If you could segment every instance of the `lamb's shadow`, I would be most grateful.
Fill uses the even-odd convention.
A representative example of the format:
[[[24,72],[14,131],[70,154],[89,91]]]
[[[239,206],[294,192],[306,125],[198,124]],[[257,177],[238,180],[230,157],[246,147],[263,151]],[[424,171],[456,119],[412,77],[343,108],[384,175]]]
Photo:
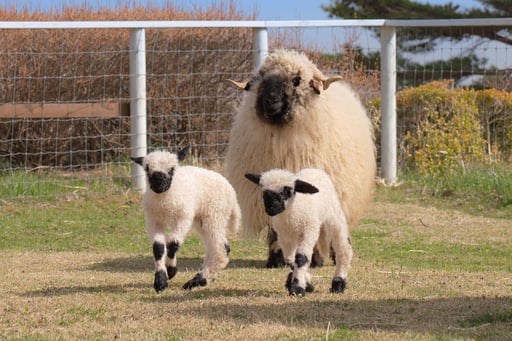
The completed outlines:
[[[419,333],[438,336],[445,339],[447,334],[459,338],[509,340],[510,335],[506,331],[506,326],[512,324],[512,297],[466,297],[415,299],[401,299],[347,300],[341,295],[332,295],[332,299],[318,301],[292,297],[285,303],[262,304],[258,302],[236,305],[221,300],[219,304],[213,302],[209,305],[186,305],[185,313],[203,317],[219,323],[249,321],[254,324],[314,327],[337,329],[365,331],[386,331],[402,333]],[[230,297],[255,297],[261,294],[250,290],[225,290],[205,289],[201,291],[192,291],[190,295],[180,297],[170,296],[151,297],[156,301],[173,302],[223,296]],[[496,323],[501,323],[501,330],[495,335],[494,327]]]
[[[120,257],[106,260],[102,262],[92,264],[88,270],[118,273],[117,272],[123,273],[126,272],[148,272],[153,271],[153,260],[151,256],[135,255],[137,256]],[[265,260],[239,259],[231,259],[227,267],[228,268],[264,268],[265,264]],[[186,258],[188,257],[180,258],[178,255],[178,269],[188,269],[195,270],[199,269],[202,263],[202,258]]]
[[[96,294],[100,293],[117,294],[124,294],[130,291],[143,289],[148,287],[147,283],[131,283],[133,284],[117,285],[102,285],[86,286],[82,285],[72,286],[58,286],[48,287],[43,289],[25,292],[22,296],[31,297],[49,297],[70,295],[81,294]]]

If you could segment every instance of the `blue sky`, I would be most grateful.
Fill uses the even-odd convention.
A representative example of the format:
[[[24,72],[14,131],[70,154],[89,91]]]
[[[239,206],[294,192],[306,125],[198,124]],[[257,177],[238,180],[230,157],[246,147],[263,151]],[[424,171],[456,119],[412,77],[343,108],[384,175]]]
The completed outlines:
[[[257,20],[319,20],[328,19],[327,13],[322,10],[320,6],[329,4],[332,0],[234,0],[235,4],[244,12],[248,14],[257,13]],[[85,4],[95,7],[115,7],[122,3],[124,7],[124,2],[120,0],[43,0],[36,1],[24,0],[0,0],[0,7],[8,6],[12,5],[19,6],[27,5],[28,9],[35,9],[62,8],[63,4],[69,5],[78,4]],[[185,9],[192,9],[197,7],[204,8],[209,7],[212,3],[221,4],[229,3],[229,0],[133,0],[129,3],[144,4],[150,4],[157,6],[171,2]],[[422,2],[429,2],[433,4],[445,4],[451,2],[462,7],[474,7],[481,4],[475,0],[418,0]]]

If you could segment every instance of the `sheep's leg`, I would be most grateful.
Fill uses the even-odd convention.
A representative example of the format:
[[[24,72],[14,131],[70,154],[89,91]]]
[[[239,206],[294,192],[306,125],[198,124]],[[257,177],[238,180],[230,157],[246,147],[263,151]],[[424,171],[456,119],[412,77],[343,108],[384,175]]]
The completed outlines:
[[[268,249],[268,257],[267,262],[265,268],[276,268],[283,267],[286,263],[286,262],[283,256],[283,253],[278,241],[277,233],[270,227],[267,235]],[[312,257],[311,262],[311,267],[314,268],[318,267],[322,267],[324,263],[324,259],[322,255],[317,246],[315,246]]]
[[[280,246],[278,241],[277,234],[273,229],[269,227],[267,236],[268,250],[268,257],[267,262],[265,268],[277,268],[285,266],[285,261],[283,257],[283,253]]]
[[[162,228],[160,228],[155,224],[147,223],[147,230],[151,241],[153,252],[154,264],[155,268],[154,283],[154,288],[156,292],[160,292],[164,290],[167,286],[167,282],[168,278],[165,263],[166,246],[165,245],[165,236]]]
[[[166,259],[165,263],[168,276],[168,280],[172,279],[176,275],[177,271],[177,259],[176,255],[179,248],[183,243],[186,236],[190,228],[192,223],[192,219],[183,219],[176,223],[175,223],[171,231],[166,240]]]
[[[284,261],[286,265],[290,266],[291,271],[288,273],[287,278],[285,284],[285,288],[290,292],[292,285],[295,281],[294,272],[295,263],[294,265],[296,249],[296,243],[290,241],[280,240],[280,244],[282,245],[282,252]]]
[[[330,291],[334,293],[341,293],[345,290],[347,283],[348,271],[350,270],[353,253],[353,251],[348,233],[348,229],[349,228],[345,229],[346,232],[335,233],[333,237],[333,242],[332,244],[335,251],[336,263],[335,270]]]
[[[283,250],[283,255],[286,263],[291,267],[292,271],[288,274],[285,285],[290,295],[298,296],[302,296],[307,292],[313,292],[314,288],[311,282],[311,275],[308,270],[310,265],[313,252],[313,247],[301,242],[298,247],[294,247],[296,243],[280,240],[280,243]],[[312,236],[313,239],[316,236]]]
[[[167,243],[167,250],[166,267],[168,276],[168,280],[171,280],[176,275],[177,271],[177,261],[176,254],[179,248],[183,241],[172,240],[168,240]]]
[[[313,250],[313,252],[311,262],[311,267],[313,268],[322,267],[324,264],[324,258],[319,250],[319,246],[315,246]]]
[[[209,283],[215,280],[217,273],[226,267],[229,261],[228,254],[229,256],[230,248],[229,243],[226,236],[226,232],[223,225],[216,221],[217,220],[203,219],[201,228],[196,229],[201,238],[205,247],[205,258],[202,266],[199,272],[182,287],[185,289],[191,289],[198,286],[205,286]]]

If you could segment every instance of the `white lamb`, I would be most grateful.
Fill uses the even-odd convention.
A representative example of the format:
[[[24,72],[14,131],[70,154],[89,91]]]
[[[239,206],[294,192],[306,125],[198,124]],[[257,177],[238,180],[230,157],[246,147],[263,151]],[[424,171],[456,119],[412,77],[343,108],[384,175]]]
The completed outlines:
[[[292,269],[287,278],[286,285],[290,295],[303,295],[314,290],[309,269],[315,245],[324,257],[328,255],[330,246],[334,247],[336,264],[330,291],[334,293],[340,293],[345,290],[353,253],[346,216],[342,210],[338,196],[331,178],[323,170],[309,168],[301,170],[296,174],[280,169],[274,169],[260,174],[250,173],[245,174],[246,178],[260,186],[263,192],[263,199],[265,211],[271,218],[272,228],[276,231],[285,261]]]
[[[144,157],[132,158],[132,160],[144,168],[149,189],[143,195],[143,204],[146,222],[146,228],[152,245],[155,266],[154,289],[159,293],[167,287],[167,281],[176,276],[177,266],[176,254],[191,226],[195,227],[205,246],[206,252],[203,264],[199,272],[190,280],[184,284],[183,289],[191,289],[197,286],[204,286],[214,280],[219,270],[224,269],[230,261],[228,257],[230,250],[226,232],[235,233],[238,228],[240,217],[240,211],[234,189],[222,175],[213,171],[193,166],[179,166],[178,162],[183,160],[188,150],[188,146],[176,154],[165,151],[155,151]]]

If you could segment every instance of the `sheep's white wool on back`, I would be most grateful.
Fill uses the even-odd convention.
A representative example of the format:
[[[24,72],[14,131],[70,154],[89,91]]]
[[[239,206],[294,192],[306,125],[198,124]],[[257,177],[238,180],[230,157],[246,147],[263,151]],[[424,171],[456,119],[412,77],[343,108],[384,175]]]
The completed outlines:
[[[293,110],[293,121],[284,125],[273,125],[260,119],[256,113],[255,109],[260,81],[256,80],[249,90],[244,92],[244,96],[235,116],[231,130],[226,160],[226,175],[236,191],[242,212],[242,227],[246,236],[257,235],[269,225],[269,218],[265,213],[261,195],[243,175],[247,173],[261,173],[274,168],[280,168],[296,172],[304,168],[319,168],[325,170],[331,177],[350,226],[356,225],[371,199],[376,171],[376,163],[372,124],[359,98],[349,85],[343,82],[335,82],[318,95],[305,85],[297,88],[296,93],[300,98]],[[268,57],[260,69],[264,71],[261,77],[265,78],[265,72],[300,74],[303,79],[317,75],[324,77],[314,64],[300,53],[281,50]]]

